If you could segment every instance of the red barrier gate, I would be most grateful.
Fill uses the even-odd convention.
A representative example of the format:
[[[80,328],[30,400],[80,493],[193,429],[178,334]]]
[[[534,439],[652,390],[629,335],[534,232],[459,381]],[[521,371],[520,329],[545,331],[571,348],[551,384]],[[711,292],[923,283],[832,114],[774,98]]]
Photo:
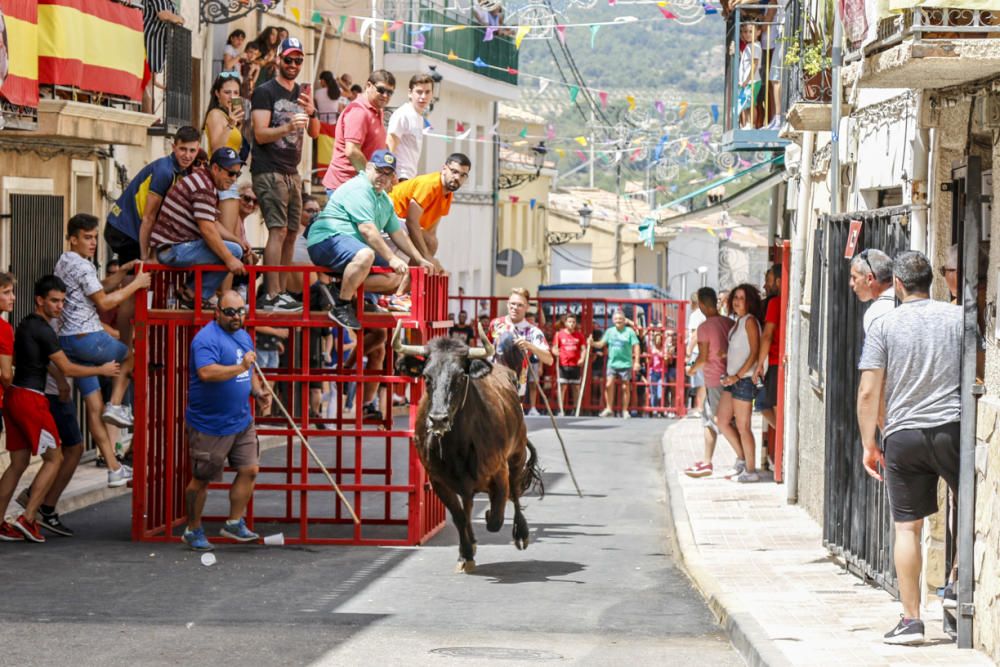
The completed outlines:
[[[275,385],[291,414],[362,520],[356,525],[283,416],[256,417],[258,435],[276,446],[262,450],[260,471],[246,521],[259,532],[284,532],[286,543],[394,545],[412,545],[425,541],[444,525],[445,509],[431,489],[411,441],[422,385],[414,379],[393,374],[392,347],[386,344],[396,323],[426,339],[447,332],[447,277],[427,276],[423,270],[411,269],[412,312],[404,314],[359,313],[358,352],[348,368],[340,329],[311,302],[309,289],[304,290],[302,313],[258,313],[251,297],[244,326],[254,337],[259,326],[288,328],[286,361],[277,368],[263,369],[269,382]],[[169,285],[178,290],[184,277],[194,272],[196,294],[200,294],[202,272],[216,267],[173,268],[147,264],[154,278],[149,294],[137,293],[135,321],[133,539],[144,541],[178,541],[186,518],[182,495],[191,475],[183,421],[188,387],[190,344],[194,334],[214,317],[196,303],[195,310],[165,310]],[[315,418],[309,415],[310,383],[330,383],[336,414]],[[373,422],[362,418],[363,384],[379,383],[383,418]],[[328,368],[316,359],[316,340],[332,326],[338,367]],[[250,267],[250,286],[265,272],[299,273],[308,287],[311,267]],[[229,502],[224,493],[209,493],[205,521],[221,520]],[[372,356],[384,348],[383,370],[365,369],[361,351],[365,338],[371,341]],[[392,417],[392,388],[402,385],[410,403],[405,415]],[[349,383],[358,383],[353,412],[346,410],[342,397]],[[227,489],[233,473],[227,470],[225,483],[210,485],[210,489]]]
[[[631,382],[630,411],[650,415],[670,415],[682,417],[686,414],[685,389],[686,301],[647,299],[548,298],[532,298],[530,307],[535,309],[535,322],[543,332],[550,344],[558,327],[562,326],[561,317],[570,312],[577,314],[580,331],[587,337],[613,326],[612,316],[619,307],[635,325],[637,333],[642,340],[642,373]],[[591,351],[590,366],[582,385],[583,397],[581,414],[597,414],[605,407],[604,390],[604,365],[606,356],[595,349]],[[485,315],[490,319],[506,315],[506,297],[472,297],[463,295],[450,297],[451,310],[457,313],[465,309],[474,328],[474,319]],[[675,353],[672,363],[665,367],[663,377],[659,382],[651,383],[649,373],[653,335],[658,332],[673,332]],[[557,409],[557,362],[550,366],[543,366],[540,379],[553,410]],[[532,393],[531,407],[544,411],[541,399]],[[616,391],[614,410],[621,411],[621,394]],[[653,400],[654,388],[661,396],[659,403]]]

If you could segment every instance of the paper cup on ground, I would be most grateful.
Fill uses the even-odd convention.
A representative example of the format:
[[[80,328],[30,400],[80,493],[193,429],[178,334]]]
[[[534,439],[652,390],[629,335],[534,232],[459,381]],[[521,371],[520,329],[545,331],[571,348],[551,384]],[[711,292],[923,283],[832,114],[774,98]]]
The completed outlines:
[[[280,546],[284,545],[284,538],[283,533],[276,533],[278,534],[269,535],[265,536],[263,541],[265,545],[276,546]]]
[[[201,563],[205,566],[213,566],[216,562],[216,558],[214,554],[210,553],[204,553],[201,557]]]

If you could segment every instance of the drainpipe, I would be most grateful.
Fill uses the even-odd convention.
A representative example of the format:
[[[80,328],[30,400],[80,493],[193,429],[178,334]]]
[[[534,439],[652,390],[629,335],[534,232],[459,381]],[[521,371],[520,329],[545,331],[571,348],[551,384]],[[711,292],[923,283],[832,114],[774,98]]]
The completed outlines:
[[[500,220],[499,199],[500,156],[499,135],[494,133],[492,140],[492,154],[491,158],[493,170],[492,188],[492,212],[491,253],[490,257],[491,269],[489,273],[489,295],[495,294],[497,269],[496,265],[499,248],[499,224]],[[499,102],[492,102],[493,110],[492,127],[496,128],[499,121],[498,110]]]
[[[916,102],[914,123],[915,131],[912,147],[912,168],[913,172],[909,194],[911,209],[911,249],[927,254],[928,244],[929,202],[931,190],[930,167],[932,160],[933,144],[931,143],[930,130],[921,126],[921,122],[925,101],[924,95],[918,93]]]
[[[831,206],[831,216],[841,213],[841,179],[839,145],[840,144],[841,106],[843,95],[843,86],[841,72],[843,57],[843,27],[838,8],[834,7],[833,12],[834,19],[832,49],[832,80],[831,145],[830,180]]]
[[[785,481],[787,489],[787,500],[789,504],[796,504],[798,499],[798,437],[800,366],[798,356],[801,340],[801,311],[805,273],[804,255],[811,218],[811,169],[813,157],[815,133],[807,130],[803,135],[799,171],[799,187],[795,221],[795,230],[791,252],[788,310],[788,330],[790,337],[785,350],[791,350],[796,357],[786,364],[787,376],[785,397],[784,434]]]

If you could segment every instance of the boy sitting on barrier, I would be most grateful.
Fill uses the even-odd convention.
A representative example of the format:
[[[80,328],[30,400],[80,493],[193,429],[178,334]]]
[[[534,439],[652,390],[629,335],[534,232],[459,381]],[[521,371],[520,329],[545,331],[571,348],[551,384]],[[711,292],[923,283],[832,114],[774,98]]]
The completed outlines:
[[[352,300],[363,282],[367,292],[390,294],[395,292],[408,272],[407,263],[392,252],[382,237],[383,231],[417,265],[433,273],[436,267],[419,253],[402,227],[387,192],[393,187],[396,159],[388,150],[380,149],[373,154],[364,171],[336,189],[323,210],[309,227],[307,243],[310,257],[316,265],[328,267],[332,272],[344,275],[328,316],[339,325],[354,330],[361,328]],[[393,273],[370,274],[372,266],[391,268]]]

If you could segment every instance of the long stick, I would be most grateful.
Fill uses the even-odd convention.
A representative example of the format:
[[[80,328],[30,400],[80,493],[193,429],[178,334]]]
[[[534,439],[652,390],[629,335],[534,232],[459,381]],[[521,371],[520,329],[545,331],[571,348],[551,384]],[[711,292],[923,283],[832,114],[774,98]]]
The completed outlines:
[[[272,387],[267,381],[260,367],[254,362],[254,367],[259,375],[261,380],[288,421],[311,456],[314,461],[320,468],[340,499],[346,506],[355,524],[361,524],[360,520],[328,470],[315,452],[274,391]]]
[[[583,371],[581,375],[581,383],[579,388],[576,408],[575,413],[575,417],[579,417],[582,403],[583,395],[585,390],[588,377],[589,377],[588,372],[589,358],[591,349],[590,340],[588,340],[584,358]]]
[[[536,375],[532,366],[529,363],[528,369],[536,388],[543,401],[560,444],[567,468],[577,492],[578,496],[582,498],[582,493],[575,477],[564,442],[562,438],[548,400]]]

